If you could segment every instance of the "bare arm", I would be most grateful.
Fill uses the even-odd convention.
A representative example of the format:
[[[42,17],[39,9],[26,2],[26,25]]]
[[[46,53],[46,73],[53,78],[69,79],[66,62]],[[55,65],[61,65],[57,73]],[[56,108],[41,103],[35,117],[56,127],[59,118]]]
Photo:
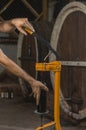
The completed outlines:
[[[15,63],[5,55],[1,49],[0,50],[0,64],[6,69],[15,75],[19,77],[20,77],[25,80],[30,84],[33,91],[34,96],[36,99],[36,104],[38,105],[40,97],[40,93],[41,89],[45,89],[43,90],[48,91],[48,88],[43,84],[39,81],[36,80],[28,74],[21,68]]]
[[[12,25],[10,20],[8,21],[6,21],[0,22],[0,32],[9,32],[15,29],[16,28]]]
[[[24,79],[30,84],[34,94],[35,99],[36,97],[37,104],[39,103],[40,93],[41,89],[45,89],[43,90],[48,91],[48,88],[43,84],[39,81],[36,80],[28,74],[21,68],[10,59],[4,54],[2,50],[0,50],[0,64],[8,70],[15,75]],[[27,35],[27,33],[21,28],[24,26],[28,26],[28,28],[34,32],[35,31],[34,29],[27,19],[28,18],[16,18],[11,20],[5,21],[0,23],[0,32],[9,32],[15,29],[15,28],[19,30],[19,31],[25,35]]]

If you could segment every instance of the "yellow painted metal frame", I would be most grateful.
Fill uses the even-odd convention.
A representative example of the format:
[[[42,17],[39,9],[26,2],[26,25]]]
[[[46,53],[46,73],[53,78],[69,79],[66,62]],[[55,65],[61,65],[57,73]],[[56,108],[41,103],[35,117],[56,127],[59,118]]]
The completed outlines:
[[[61,130],[60,123],[60,108],[59,110],[60,106],[59,103],[60,105],[60,97],[59,99],[60,95],[60,76],[61,66],[61,62],[57,61],[52,61],[54,62],[46,63],[36,63],[36,70],[39,71],[53,71],[55,75],[54,82],[54,121],[46,124],[40,127],[36,128],[36,130],[42,130],[44,128],[51,127],[49,126],[55,125],[56,129],[57,130]],[[33,33],[34,32],[30,29],[26,27],[24,27],[24,30],[26,30],[28,34],[29,33],[31,36]]]
[[[51,122],[37,128],[35,129],[37,130],[41,130],[45,128],[49,127],[53,125],[55,125],[56,130],[61,130],[60,121],[60,104],[59,106],[60,102],[60,76],[61,66],[61,62],[57,61],[52,61],[54,62],[46,63],[36,63],[36,70],[39,71],[53,71],[55,75],[54,82],[54,121]]]

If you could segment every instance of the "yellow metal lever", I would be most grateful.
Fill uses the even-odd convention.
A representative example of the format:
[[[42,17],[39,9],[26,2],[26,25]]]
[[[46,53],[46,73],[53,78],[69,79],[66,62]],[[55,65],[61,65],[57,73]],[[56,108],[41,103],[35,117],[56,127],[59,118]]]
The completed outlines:
[[[41,63],[36,63],[36,70],[41,71],[55,71],[53,72],[58,71],[62,70],[61,69],[61,63],[58,61],[52,61],[54,62],[46,63],[47,62]]]
[[[48,127],[55,125],[55,122],[53,121],[51,122],[46,124],[40,127],[36,128],[36,130],[41,130]]]

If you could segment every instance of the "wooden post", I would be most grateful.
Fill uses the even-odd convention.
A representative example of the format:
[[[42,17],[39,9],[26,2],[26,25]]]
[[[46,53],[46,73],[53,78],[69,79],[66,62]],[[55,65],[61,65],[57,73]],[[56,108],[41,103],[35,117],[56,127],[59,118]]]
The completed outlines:
[[[42,8],[43,12],[43,20],[47,20],[48,16],[48,0],[42,0],[42,6],[43,10]]]

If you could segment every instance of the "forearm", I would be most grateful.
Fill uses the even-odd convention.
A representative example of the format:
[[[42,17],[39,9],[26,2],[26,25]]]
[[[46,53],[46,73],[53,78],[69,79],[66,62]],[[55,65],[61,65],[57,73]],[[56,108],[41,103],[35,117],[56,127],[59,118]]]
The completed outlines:
[[[27,83],[28,81],[31,86],[32,84],[35,80],[33,77],[28,74],[21,68],[15,63],[11,60],[6,57],[4,57],[3,61],[1,63],[2,66],[16,76],[17,76],[27,81]]]
[[[1,49],[0,51],[0,64],[6,69],[15,75],[24,79],[24,80],[28,81],[30,85],[36,80],[28,74],[14,62],[5,55]]]
[[[16,27],[12,24],[12,20],[6,20],[8,21],[0,22],[0,32],[10,32],[14,30],[15,28]]]

